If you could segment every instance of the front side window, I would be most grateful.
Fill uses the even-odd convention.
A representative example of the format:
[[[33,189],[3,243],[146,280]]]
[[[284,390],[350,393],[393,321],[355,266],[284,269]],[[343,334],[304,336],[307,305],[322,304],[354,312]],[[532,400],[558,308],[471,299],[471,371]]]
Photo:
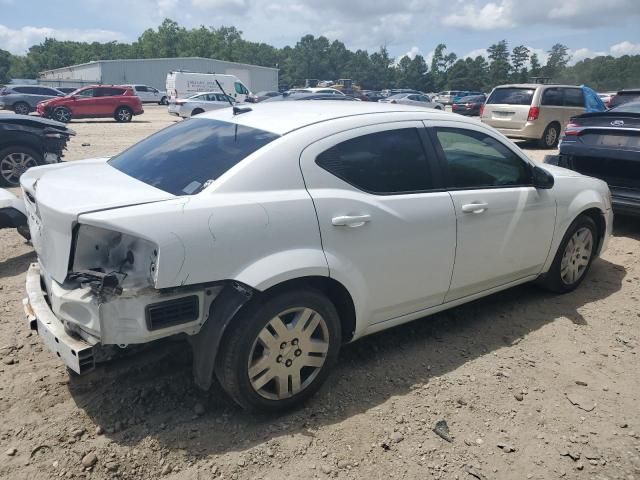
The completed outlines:
[[[242,84],[238,82],[235,82],[234,85],[236,93],[241,94],[247,94],[249,93],[245,86]]]
[[[371,193],[384,194],[393,194],[420,191],[431,189],[433,185],[424,149],[417,128],[407,128],[378,132],[360,136],[337,144],[319,155],[315,161],[318,165],[332,174],[357,188]]]
[[[211,119],[194,118],[172,125],[139,142],[107,162],[114,168],[142,182],[175,195],[189,195],[197,193],[248,156],[280,136],[276,134],[232,123]]]
[[[436,132],[437,138],[444,154],[448,173],[447,188],[462,189],[520,186],[531,184],[531,170],[529,165],[502,143],[490,136],[477,131],[454,128],[437,127]]]

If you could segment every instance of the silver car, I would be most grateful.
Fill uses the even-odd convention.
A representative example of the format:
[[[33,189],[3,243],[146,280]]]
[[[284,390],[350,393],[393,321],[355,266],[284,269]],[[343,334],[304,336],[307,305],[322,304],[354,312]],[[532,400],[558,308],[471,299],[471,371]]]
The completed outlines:
[[[171,114],[186,118],[208,111],[229,107],[230,103],[235,104],[235,100],[227,95],[219,92],[201,92],[185,99],[180,99],[169,101],[168,112]]]
[[[0,89],[0,109],[12,110],[18,114],[26,115],[36,110],[36,106],[39,102],[56,97],[64,97],[66,94],[54,88],[37,85],[10,85]]]
[[[408,105],[419,106],[427,108],[431,108],[440,110],[444,110],[444,106],[440,103],[431,101],[427,95],[422,94],[400,93],[378,101],[384,103],[403,104]]]

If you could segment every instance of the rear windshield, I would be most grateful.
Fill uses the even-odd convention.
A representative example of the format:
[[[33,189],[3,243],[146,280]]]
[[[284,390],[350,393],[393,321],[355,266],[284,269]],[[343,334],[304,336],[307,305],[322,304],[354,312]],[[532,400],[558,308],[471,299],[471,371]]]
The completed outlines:
[[[232,167],[254,152],[279,137],[276,134],[244,126],[212,119],[192,118],[164,129],[136,144],[108,161],[111,166],[138,180],[175,195],[189,195],[197,193]]]
[[[609,104],[609,107],[612,107],[624,104],[630,102],[640,101],[640,91],[632,91],[628,92],[620,92],[614,95]]]
[[[531,105],[531,104],[535,90],[528,88],[497,88],[490,95],[486,103],[489,104],[498,104],[521,105]]]

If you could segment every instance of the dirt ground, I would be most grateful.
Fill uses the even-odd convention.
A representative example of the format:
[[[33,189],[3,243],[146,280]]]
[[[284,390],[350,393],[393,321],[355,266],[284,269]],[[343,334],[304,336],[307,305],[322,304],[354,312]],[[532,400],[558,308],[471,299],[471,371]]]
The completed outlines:
[[[0,479],[90,478],[95,479],[364,479],[640,479],[640,326],[640,221],[619,217],[607,252],[597,261],[580,289],[562,297],[526,285],[364,339],[342,349],[340,365],[320,392],[305,407],[281,417],[250,415],[238,409],[215,385],[209,393],[199,392],[192,383],[188,347],[176,341],[104,366],[84,377],[70,377],[62,365],[26,327],[22,307],[26,269],[36,259],[31,248],[13,231],[0,232]],[[78,134],[70,143],[67,160],[112,155],[175,120],[161,107],[150,106],[129,125],[105,121],[80,121],[71,123]],[[447,421],[451,443],[434,433],[437,421]],[[548,152],[528,151],[539,161]]]

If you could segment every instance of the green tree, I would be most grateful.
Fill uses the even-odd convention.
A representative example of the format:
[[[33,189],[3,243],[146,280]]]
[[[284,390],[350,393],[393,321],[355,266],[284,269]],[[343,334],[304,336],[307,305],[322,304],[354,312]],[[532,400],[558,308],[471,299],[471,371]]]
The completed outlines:
[[[512,81],[517,82],[527,82],[527,70],[526,65],[529,60],[530,51],[525,45],[520,45],[513,48],[511,55]]]
[[[530,57],[529,64],[530,62],[530,68],[529,72],[531,76],[539,76],[541,72],[541,68],[542,68],[537,54],[533,53]]]
[[[549,54],[546,65],[543,69],[544,75],[550,77],[555,77],[567,66],[570,56],[568,53],[568,47],[558,43],[553,45],[547,53]]]
[[[7,51],[0,49],[0,84],[5,84],[9,82],[11,78],[10,79],[9,71],[11,67],[12,59],[12,55]]]
[[[503,84],[508,82],[511,68],[509,61],[509,50],[506,40],[501,40],[501,41],[488,47],[487,51],[490,62],[488,76],[489,74],[489,80],[492,86]]]

